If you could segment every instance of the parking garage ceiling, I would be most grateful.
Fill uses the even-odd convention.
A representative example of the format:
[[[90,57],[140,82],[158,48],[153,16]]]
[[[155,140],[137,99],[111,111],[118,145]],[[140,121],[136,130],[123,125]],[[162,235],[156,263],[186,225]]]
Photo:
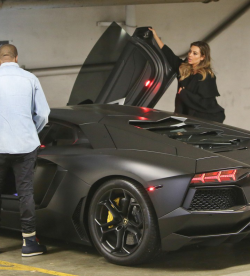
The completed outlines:
[[[30,0],[0,0],[0,9],[14,9],[12,8],[21,9],[44,8],[53,8],[74,7],[97,6],[120,5],[129,5],[150,4],[176,3],[201,2],[204,3],[216,2],[220,0],[72,0],[36,0],[38,1]]]

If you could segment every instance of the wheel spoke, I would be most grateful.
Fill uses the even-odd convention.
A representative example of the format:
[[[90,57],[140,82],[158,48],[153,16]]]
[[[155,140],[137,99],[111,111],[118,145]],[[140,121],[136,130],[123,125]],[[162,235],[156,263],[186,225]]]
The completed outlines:
[[[113,217],[113,220],[116,221],[121,221],[121,217],[119,213],[116,208],[114,208],[108,200],[105,200],[103,203],[104,206],[109,210]]]
[[[124,252],[126,254],[130,254],[132,252],[130,251],[123,246],[122,248],[122,252]]]
[[[117,207],[118,204],[117,204],[113,198],[115,198],[111,195],[113,195],[113,190],[111,190],[109,194],[109,201],[112,207],[119,213],[120,213],[120,211]]]
[[[105,235],[106,237],[108,233],[109,234],[111,232],[115,232],[116,230],[116,228],[110,228],[110,229],[103,231],[102,230],[101,241],[102,242],[106,241],[105,240]]]
[[[137,228],[143,228],[143,220],[142,218],[140,206],[136,203],[131,201],[130,208],[128,216],[130,224]]]
[[[124,227],[120,226],[119,225],[116,229],[117,238],[116,243],[116,244],[115,248],[111,251],[115,252],[120,251],[123,245],[124,235],[124,231],[125,233]]]
[[[130,225],[130,226],[127,227],[127,231],[130,232],[131,232],[135,237],[138,244],[141,238],[141,233],[139,229]]]
[[[95,218],[96,223],[102,228],[103,228],[114,225],[118,224],[120,222],[118,222],[114,220],[111,221],[106,223],[102,223],[96,219]]]
[[[121,212],[124,217],[127,217],[129,212],[129,208],[131,199],[128,194],[124,191],[123,190],[124,194],[125,197],[121,199]]]
[[[138,206],[138,205],[134,200],[132,197],[130,200],[130,203],[128,209],[128,213],[129,215],[132,211],[134,207],[134,206]]]
[[[131,220],[129,220],[129,222],[132,226],[136,228],[141,229],[143,228],[143,222],[142,221],[138,223]]]

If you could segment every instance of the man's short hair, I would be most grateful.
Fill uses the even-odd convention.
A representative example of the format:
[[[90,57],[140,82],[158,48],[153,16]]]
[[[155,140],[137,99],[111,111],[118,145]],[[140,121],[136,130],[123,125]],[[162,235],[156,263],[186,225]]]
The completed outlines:
[[[5,44],[0,47],[0,58],[1,60],[6,59],[13,59],[17,57],[18,53],[17,49],[14,45],[10,44]]]

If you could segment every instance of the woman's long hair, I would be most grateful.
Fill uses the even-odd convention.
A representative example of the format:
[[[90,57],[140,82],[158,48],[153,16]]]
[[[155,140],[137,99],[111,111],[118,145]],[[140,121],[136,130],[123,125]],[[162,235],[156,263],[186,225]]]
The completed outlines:
[[[201,74],[202,76],[202,81],[205,80],[206,77],[208,73],[213,77],[214,77],[214,74],[211,67],[211,62],[210,49],[209,45],[205,42],[201,41],[199,41],[191,43],[190,48],[193,46],[195,46],[199,47],[201,55],[202,56],[204,56],[204,60],[201,60],[199,64],[195,67],[195,72]],[[194,74],[194,70],[192,65],[188,64],[188,62],[185,62],[181,64],[180,69],[179,67],[181,77],[180,80],[183,80],[188,77],[192,74]]]

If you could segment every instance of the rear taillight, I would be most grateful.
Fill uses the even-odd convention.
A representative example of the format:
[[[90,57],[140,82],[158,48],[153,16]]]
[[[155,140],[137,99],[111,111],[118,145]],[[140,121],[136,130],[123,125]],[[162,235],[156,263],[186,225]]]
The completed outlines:
[[[244,175],[249,175],[249,170],[243,169],[229,169],[231,170],[227,170],[210,172],[195,174],[190,183],[193,184],[212,183],[230,182],[234,182]]]

